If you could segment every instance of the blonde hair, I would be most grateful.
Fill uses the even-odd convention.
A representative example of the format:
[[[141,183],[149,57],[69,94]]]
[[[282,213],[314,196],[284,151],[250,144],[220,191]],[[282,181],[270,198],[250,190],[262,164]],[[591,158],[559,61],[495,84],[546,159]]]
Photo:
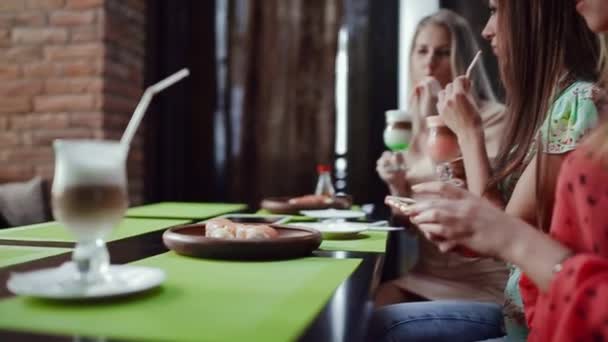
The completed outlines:
[[[453,79],[465,73],[468,65],[480,49],[476,41],[472,30],[468,22],[461,16],[450,10],[443,9],[422,19],[416,27],[409,53],[410,58],[409,69],[409,89],[414,89],[413,70],[412,58],[415,49],[416,41],[421,31],[426,27],[430,25],[436,25],[444,28],[450,33],[451,39],[451,54],[450,59]],[[480,62],[471,76],[477,102],[486,101],[496,102],[496,97],[489,80],[485,67]]]

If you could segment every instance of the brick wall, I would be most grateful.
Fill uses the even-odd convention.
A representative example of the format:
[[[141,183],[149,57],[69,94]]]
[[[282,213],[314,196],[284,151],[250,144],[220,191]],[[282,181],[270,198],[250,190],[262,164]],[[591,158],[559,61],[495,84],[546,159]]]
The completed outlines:
[[[0,181],[23,180],[38,175],[50,180],[53,174],[53,154],[51,143],[55,138],[85,138],[118,139],[141,93],[143,82],[145,0],[0,0]],[[141,133],[134,142],[129,161],[129,176],[131,203],[141,203],[142,189],[143,156]]]

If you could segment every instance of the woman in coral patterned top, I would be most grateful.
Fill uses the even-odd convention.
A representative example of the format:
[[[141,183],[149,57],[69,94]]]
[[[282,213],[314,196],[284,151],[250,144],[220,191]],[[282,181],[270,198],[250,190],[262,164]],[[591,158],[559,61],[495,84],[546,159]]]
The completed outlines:
[[[570,250],[572,254],[556,269],[554,278],[542,293],[532,277],[525,276],[519,281],[530,332],[529,340],[540,341],[601,341],[604,335],[608,340],[608,242],[608,152],[608,125],[595,133],[586,144],[577,151],[569,155],[562,168],[557,193],[558,202],[555,207],[550,235]],[[551,321],[551,329],[546,327]]]
[[[608,338],[608,256],[608,122],[593,134],[580,150],[569,156],[562,168],[556,196],[559,200],[555,207],[550,235],[572,251],[572,256],[568,258],[556,269],[557,273],[547,289],[534,282],[534,277],[523,276],[520,283],[528,324],[531,329],[529,341],[602,341]],[[601,0],[577,0],[577,9],[594,32],[608,32],[608,2]],[[604,77],[608,77],[607,69],[603,71]]]
[[[584,144],[568,156],[562,167],[559,180],[554,214],[549,235],[517,218],[508,215],[486,201],[468,192],[445,183],[429,183],[417,185],[412,189],[420,196],[429,196],[405,210],[429,240],[435,242],[442,251],[451,250],[458,246],[464,246],[482,254],[494,256],[517,265],[524,274],[520,284],[530,331],[527,341],[603,341],[608,335],[608,124],[604,124],[594,132]]]

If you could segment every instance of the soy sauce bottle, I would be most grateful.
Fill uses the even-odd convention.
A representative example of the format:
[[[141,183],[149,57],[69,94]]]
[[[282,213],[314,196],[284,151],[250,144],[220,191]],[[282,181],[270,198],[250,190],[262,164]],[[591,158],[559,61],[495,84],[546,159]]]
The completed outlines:
[[[332,183],[331,174],[331,166],[324,164],[318,164],[317,167],[318,179],[315,190],[315,195],[320,195],[329,197],[333,197],[335,195],[335,191],[334,187]]]

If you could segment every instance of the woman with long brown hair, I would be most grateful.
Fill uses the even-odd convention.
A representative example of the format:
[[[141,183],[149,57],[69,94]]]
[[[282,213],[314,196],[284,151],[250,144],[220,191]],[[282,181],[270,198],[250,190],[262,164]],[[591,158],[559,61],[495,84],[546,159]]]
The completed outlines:
[[[543,230],[547,230],[552,211],[558,172],[567,154],[576,148],[583,137],[597,122],[597,111],[593,98],[597,90],[593,84],[597,77],[596,67],[599,54],[598,40],[576,13],[574,2],[567,0],[551,1],[489,1],[495,13],[484,33],[491,41],[499,59],[501,74],[507,96],[507,123],[496,169],[491,170],[479,139],[481,132],[476,127],[476,113],[467,97],[468,79],[460,77],[441,94],[438,106],[441,115],[458,136],[462,148],[469,190],[475,194],[486,197],[505,209],[508,214],[522,219]],[[523,305],[518,286],[521,273],[517,267],[512,267],[505,293],[506,299],[504,309],[506,330],[512,336],[522,339],[527,335]]]
[[[528,222],[537,227],[545,227],[551,211],[557,175],[565,156],[575,148],[585,134],[597,121],[597,111],[593,99],[598,53],[597,39],[576,13],[573,0],[503,0],[489,1],[493,13],[483,34],[490,40],[499,60],[507,97],[507,126],[496,170],[492,170],[483,143],[483,131],[479,129],[479,115],[470,94],[470,81],[460,76],[439,95],[438,109],[441,116],[458,137],[464,160],[468,186],[473,196],[484,196],[511,216]],[[422,303],[415,308],[402,305],[378,311],[375,317],[375,328],[384,337],[396,336],[417,339],[411,333],[421,329],[413,324],[404,324],[403,315],[410,317],[413,310],[423,311],[425,304],[431,308],[444,305],[451,315],[460,308],[469,314],[476,303]],[[524,340],[528,334],[518,286],[520,271],[514,266],[505,291],[506,301],[504,309],[506,332],[510,340]],[[433,216],[413,215],[410,219],[429,237],[428,229],[438,228]],[[453,340],[455,332],[450,329],[434,329],[429,341]],[[468,217],[476,217],[465,207],[452,214],[469,223]],[[480,319],[476,319],[468,331],[471,335],[479,331]],[[431,321],[441,321],[455,318],[435,315]],[[479,339],[494,337],[501,333],[495,331],[495,336],[473,335]],[[414,214],[411,208],[401,208],[405,214]],[[433,202],[421,201],[428,206],[433,207]],[[431,212],[435,217],[443,213]]]

